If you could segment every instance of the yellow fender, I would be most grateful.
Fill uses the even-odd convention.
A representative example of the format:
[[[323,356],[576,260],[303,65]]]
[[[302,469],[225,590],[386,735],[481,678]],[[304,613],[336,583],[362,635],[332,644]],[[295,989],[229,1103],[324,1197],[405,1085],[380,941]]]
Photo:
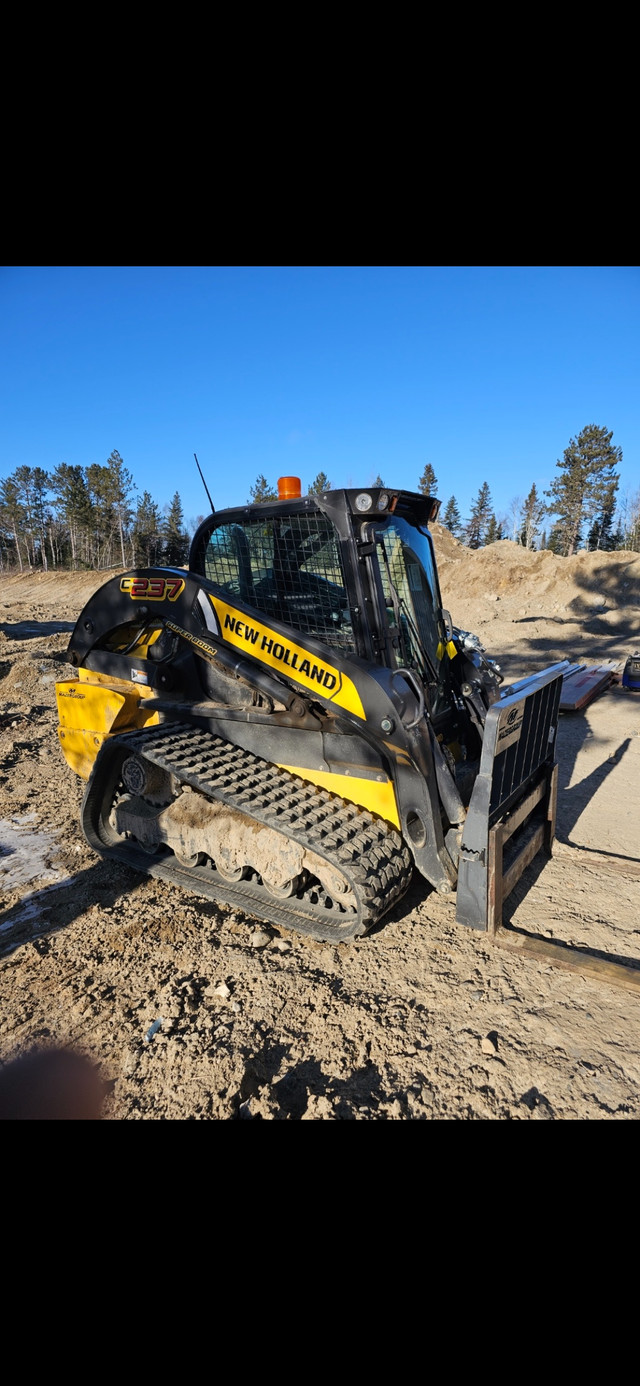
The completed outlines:
[[[85,780],[89,780],[95,759],[102,744],[110,736],[159,724],[159,714],[147,708],[139,708],[140,699],[149,697],[151,691],[147,685],[138,685],[81,668],[76,679],[55,683],[59,722],[58,735],[64,756],[71,769]]]

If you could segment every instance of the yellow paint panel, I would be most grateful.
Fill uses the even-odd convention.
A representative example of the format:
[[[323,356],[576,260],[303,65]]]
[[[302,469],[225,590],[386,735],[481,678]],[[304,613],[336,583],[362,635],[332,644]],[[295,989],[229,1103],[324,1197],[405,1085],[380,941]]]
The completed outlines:
[[[162,632],[160,626],[149,633],[148,626],[141,627],[137,643],[131,646],[131,623],[127,626],[121,627],[107,648],[119,653],[126,651],[131,656],[138,658],[146,659],[150,648],[157,640]]]
[[[248,654],[323,698],[366,720],[366,715],[358,692],[352,680],[337,668],[313,655],[308,650],[258,621],[246,617],[244,613],[209,594],[219,620],[223,639]]]
[[[64,728],[59,726],[58,735],[61,747],[66,760],[72,770],[84,780],[89,780],[95,760],[102,743],[108,738],[104,735],[75,729]]]
[[[159,714],[146,708],[139,708],[140,699],[151,694],[147,685],[139,685],[81,669],[77,679],[55,683],[59,722],[58,735],[65,758],[72,769],[84,779],[89,779],[98,750],[107,737],[131,730],[159,724]]]
[[[103,674],[80,666],[77,672],[77,678],[80,683],[96,686],[115,689],[136,696],[137,698],[151,696],[152,691],[147,684],[137,684],[129,679],[121,679],[110,674]]]
[[[310,770],[306,768],[289,765],[281,765],[280,767],[301,778],[338,795],[342,798],[361,807],[365,808],[383,818],[399,829],[400,824],[394,788],[392,782],[387,780],[383,783],[366,779],[327,772]]]

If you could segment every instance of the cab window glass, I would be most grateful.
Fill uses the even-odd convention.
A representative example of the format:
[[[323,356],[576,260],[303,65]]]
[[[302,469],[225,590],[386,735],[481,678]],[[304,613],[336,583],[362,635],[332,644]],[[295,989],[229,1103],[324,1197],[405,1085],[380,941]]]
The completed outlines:
[[[396,657],[399,667],[406,660],[421,676],[425,684],[430,687],[432,710],[436,712],[449,705],[448,679],[442,661],[444,650],[443,631],[433,555],[429,535],[399,517],[394,517],[376,532],[381,550],[378,559],[389,627],[396,635]]]
[[[331,522],[321,513],[281,517],[251,517],[241,523],[222,524],[212,531],[199,557],[199,570],[220,588],[223,595],[246,602],[260,612],[345,653],[354,652],[355,646],[337,537]]]

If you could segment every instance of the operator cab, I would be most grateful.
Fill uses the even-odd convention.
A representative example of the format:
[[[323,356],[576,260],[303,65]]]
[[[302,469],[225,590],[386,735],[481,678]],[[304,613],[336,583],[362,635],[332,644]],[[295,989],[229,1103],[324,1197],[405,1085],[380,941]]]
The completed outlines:
[[[215,584],[222,599],[242,601],[261,615],[314,638],[348,658],[356,657],[393,668],[411,668],[427,692],[432,717],[447,712],[451,705],[450,675],[445,654],[447,639],[428,520],[438,514],[439,501],[422,495],[383,488],[334,490],[302,498],[297,478],[279,480],[280,500],[217,512],[206,520],[193,539],[189,568]]]
[[[286,506],[266,503],[243,510],[221,511],[194,536],[189,567],[215,584],[221,597],[230,601],[238,598],[269,620],[280,622],[304,635],[311,636],[346,656],[357,653],[348,594],[348,586],[338,536],[330,519],[314,506],[293,502]]]

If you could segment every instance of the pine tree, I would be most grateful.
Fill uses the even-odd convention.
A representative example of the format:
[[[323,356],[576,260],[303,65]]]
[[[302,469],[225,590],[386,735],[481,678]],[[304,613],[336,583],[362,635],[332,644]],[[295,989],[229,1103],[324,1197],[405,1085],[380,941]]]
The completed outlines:
[[[250,494],[249,503],[257,504],[277,500],[278,496],[277,492],[272,489],[264,476],[261,473],[257,478],[256,482],[250,490]]]
[[[132,513],[129,502],[133,488],[133,478],[130,472],[125,468],[123,460],[118,451],[114,449],[108,458],[106,466],[108,477],[109,498],[116,516],[120,539],[122,560],[122,566],[126,567],[124,540],[125,531],[128,527],[132,517]]]
[[[35,537],[33,479],[33,469],[27,465],[20,465],[12,475],[18,489],[23,517],[23,538],[27,554],[27,560],[31,567],[36,567],[37,563]]]
[[[379,472],[371,484],[372,487],[383,487],[385,484],[381,477]]]
[[[488,483],[484,482],[480,489],[472,510],[471,516],[467,524],[465,534],[467,544],[471,549],[476,549],[484,545],[487,530],[493,510]]]
[[[21,503],[22,519],[22,542],[24,542],[26,553],[26,560],[31,568],[36,568],[36,551],[33,545],[33,506],[32,485],[30,485],[30,467],[23,466],[15,468],[13,480],[18,489],[19,503]]]
[[[189,537],[185,530],[182,504],[177,490],[173,497],[171,504],[167,509],[167,513],[163,528],[164,552],[164,562],[169,566],[180,566],[187,562],[189,550]]]
[[[418,491],[425,495],[435,497],[437,494],[437,480],[433,468],[430,464],[426,464],[418,485]]]
[[[26,524],[26,511],[22,500],[20,487],[14,474],[0,482],[0,521],[4,530],[9,553],[11,552],[9,545],[14,545],[20,571],[24,571],[20,545]],[[27,563],[29,560],[28,550],[25,541],[25,547],[27,551]]]
[[[534,482],[523,504],[520,518],[521,524],[520,541],[526,549],[536,549],[536,539],[540,531],[540,523],[546,511],[545,503],[538,494],[537,489]]]
[[[111,478],[107,467],[97,463],[91,463],[86,469],[87,486],[91,508],[91,534],[89,538],[90,561],[95,568],[111,566],[113,561],[112,546],[118,523],[113,503]]]
[[[460,538],[462,531],[462,524],[458,505],[455,497],[453,494],[447,503],[442,522],[444,526],[456,537]]]
[[[7,527],[4,521],[2,509],[0,504],[0,572],[3,572],[10,567],[10,560],[13,555],[13,546],[14,542],[12,532]]]
[[[548,546],[547,541],[547,534],[546,530],[543,530],[540,537],[539,548],[540,551],[546,550]]]
[[[38,536],[40,548],[40,558],[44,571],[48,571],[48,565],[46,551],[46,535],[51,516],[47,505],[50,480],[49,474],[40,467],[35,467],[32,471],[32,498],[34,527]]]
[[[587,538],[587,549],[596,550],[610,551],[616,548],[616,536],[614,532],[614,520],[616,505],[616,496],[617,482],[611,484],[604,494],[600,510],[595,517]]]
[[[54,506],[58,519],[66,528],[71,556],[72,568],[76,569],[81,546],[83,539],[88,562],[87,547],[92,525],[92,506],[84,470],[81,466],[60,463],[51,477],[51,488],[55,497]]]
[[[583,526],[605,511],[610,494],[614,497],[618,487],[619,475],[613,468],[622,461],[622,448],[612,445],[613,432],[591,423],[581,431],[577,438],[572,438],[557,466],[561,473],[545,493],[550,499],[549,511],[558,517],[554,526],[562,552],[568,556],[573,554],[581,541]]]
[[[308,495],[319,494],[331,489],[331,485],[325,473],[321,471],[310,485],[308,489]]]
[[[134,553],[134,565],[140,564],[149,567],[155,566],[161,561],[164,529],[160,508],[146,490],[138,500],[137,508],[133,522],[133,530],[132,534]],[[179,532],[181,520],[177,526]]]
[[[492,511],[487,527],[484,542],[487,545],[500,541],[503,537],[503,528],[502,523],[497,520],[495,515]]]
[[[624,533],[620,519],[618,521],[617,526],[612,536],[612,550],[622,550],[626,547],[624,540]]]

